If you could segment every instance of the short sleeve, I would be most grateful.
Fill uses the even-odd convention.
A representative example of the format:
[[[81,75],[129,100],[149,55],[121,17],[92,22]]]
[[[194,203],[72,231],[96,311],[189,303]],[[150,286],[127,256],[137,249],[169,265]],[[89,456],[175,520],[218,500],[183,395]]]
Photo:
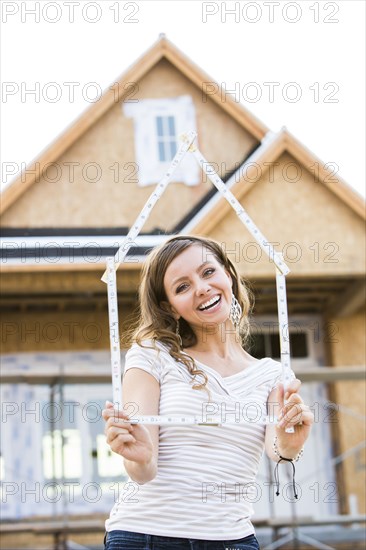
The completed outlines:
[[[133,344],[126,354],[125,358],[124,373],[131,368],[138,368],[150,374],[160,383],[161,379],[162,371],[161,359],[159,358],[160,352],[157,350],[150,347],[143,347],[146,345],[153,345],[144,341],[142,346],[136,343]]]

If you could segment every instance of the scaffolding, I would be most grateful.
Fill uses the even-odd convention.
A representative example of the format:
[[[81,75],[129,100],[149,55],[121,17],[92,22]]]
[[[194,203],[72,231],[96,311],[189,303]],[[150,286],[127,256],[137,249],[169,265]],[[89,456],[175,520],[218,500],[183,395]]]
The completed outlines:
[[[279,548],[290,548],[297,549],[311,547],[325,550],[341,548],[348,548],[340,541],[330,546],[312,535],[306,529],[332,525],[333,529],[342,527],[343,538],[346,530],[353,548],[362,548],[365,541],[366,516],[357,513],[343,514],[336,513],[327,517],[297,516],[295,503],[292,507],[291,517],[283,518],[270,517],[252,521],[260,538],[261,530],[268,534],[262,539],[267,541],[262,550],[275,550]],[[53,550],[70,550],[74,548],[90,548],[74,542],[72,537],[94,534],[102,542],[104,530],[104,521],[102,517],[74,517],[68,510],[67,499],[62,502],[63,511],[61,515],[18,521],[3,521],[1,527],[2,536],[13,536],[15,541],[21,534],[32,534],[36,540],[48,535],[53,538]],[[96,368],[84,367],[83,372],[70,366],[60,364],[58,368],[54,366],[45,372],[44,368],[37,371],[20,373],[9,367],[2,368],[1,384],[18,384],[25,383],[31,385],[47,384],[49,390],[49,402],[63,406],[65,384],[105,384],[110,382],[110,366]],[[365,370],[363,366],[352,366],[348,367],[307,367],[296,370],[296,375],[304,382],[321,382],[332,383],[340,381],[358,381],[365,380]],[[339,464],[365,447],[366,440],[361,440],[356,446],[329,460],[322,468],[330,468],[335,464]],[[337,406],[337,415],[344,414],[351,416],[364,423],[365,418],[356,411],[345,407]],[[316,480],[319,471],[309,472],[309,478]],[[61,462],[63,450],[61,448]]]

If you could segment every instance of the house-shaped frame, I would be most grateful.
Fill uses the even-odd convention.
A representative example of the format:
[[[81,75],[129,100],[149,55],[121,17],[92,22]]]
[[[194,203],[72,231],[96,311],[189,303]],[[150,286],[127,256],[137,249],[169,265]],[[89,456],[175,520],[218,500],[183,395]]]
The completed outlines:
[[[129,249],[135,244],[134,240],[138,236],[155,205],[163,194],[175,171],[187,152],[193,154],[200,166],[221,194],[229,203],[241,221],[274,263],[276,268],[276,283],[281,357],[282,373],[282,381],[284,388],[291,378],[290,369],[290,350],[285,277],[290,270],[283,260],[282,255],[276,252],[270,243],[259,230],[242,206],[194,144],[197,134],[192,131],[181,136],[181,144],[167,171],[150,196],[116,253],[114,257],[108,257],[106,261],[107,267],[101,279],[107,284],[108,294],[109,329],[110,336],[113,400],[116,408],[120,408],[122,399],[121,368],[121,359],[119,337],[119,328],[116,271],[127,255]],[[170,420],[159,417],[139,418],[133,419],[137,422],[160,424],[167,422],[172,423],[178,419]],[[270,422],[274,420],[266,418],[263,422]],[[287,428],[287,432],[294,432],[293,428]],[[197,419],[198,423],[203,424],[202,419]],[[185,423],[192,419],[184,418]]]

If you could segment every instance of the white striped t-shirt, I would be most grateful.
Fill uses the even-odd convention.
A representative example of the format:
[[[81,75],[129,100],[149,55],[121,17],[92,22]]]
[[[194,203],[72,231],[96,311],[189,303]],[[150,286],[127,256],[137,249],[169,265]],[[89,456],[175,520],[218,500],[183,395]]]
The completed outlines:
[[[255,532],[250,520],[257,495],[255,480],[260,459],[264,449],[265,426],[255,419],[267,414],[266,402],[269,394],[281,377],[281,364],[269,358],[258,360],[242,371],[224,378],[214,369],[198,361],[197,366],[207,374],[211,400],[209,405],[207,391],[192,389],[191,384],[201,383],[203,377],[198,377],[194,382],[185,365],[174,360],[163,343],[157,343],[159,350],[149,349],[133,344],[126,354],[125,369],[138,368],[150,373],[160,384],[159,415],[173,415],[200,416],[207,411],[207,416],[224,420],[241,418],[249,420],[244,424],[228,424],[220,426],[160,426],[159,437],[158,470],[155,479],[140,485],[129,478],[106,523],[106,531],[123,530],[154,535],[212,540],[227,540],[245,537]],[[143,345],[151,345],[151,341],[144,341]]]

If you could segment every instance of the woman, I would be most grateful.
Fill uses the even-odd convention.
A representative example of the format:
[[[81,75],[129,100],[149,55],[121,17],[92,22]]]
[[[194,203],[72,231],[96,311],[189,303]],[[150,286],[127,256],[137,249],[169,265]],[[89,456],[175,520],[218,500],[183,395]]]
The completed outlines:
[[[294,376],[285,395],[281,383],[281,364],[269,358],[256,360],[243,347],[248,336],[249,294],[236,269],[217,242],[202,237],[176,236],[152,251],[144,264],[139,292],[140,318],[128,341],[133,344],[127,352],[123,380],[124,412],[116,412],[110,402],[102,413],[105,420],[107,441],[113,451],[124,457],[124,464],[131,481],[115,505],[106,524],[105,549],[138,550],[188,550],[259,549],[251,520],[253,495],[256,491],[255,478],[263,449],[276,463],[283,457],[296,460],[302,449],[313,422],[313,415],[297,393],[301,383]],[[127,421],[134,415],[198,415],[203,420],[217,419],[223,423],[219,426],[191,425],[184,426],[131,424]],[[258,420],[269,412],[279,417],[279,424],[265,424]],[[294,434],[285,430],[294,425]]]

